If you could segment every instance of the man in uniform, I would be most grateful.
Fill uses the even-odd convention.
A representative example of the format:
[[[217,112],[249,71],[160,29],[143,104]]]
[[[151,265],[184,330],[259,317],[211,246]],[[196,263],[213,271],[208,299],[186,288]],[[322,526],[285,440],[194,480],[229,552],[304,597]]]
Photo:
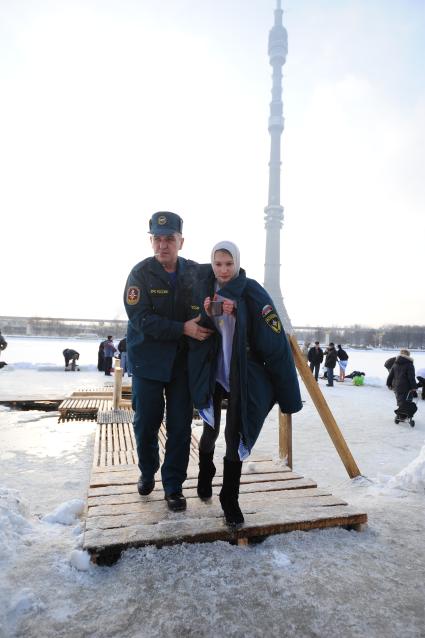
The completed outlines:
[[[127,349],[132,368],[133,407],[135,411],[134,426],[141,475],[138,482],[138,493],[145,496],[151,493],[155,485],[155,476],[160,464],[159,458],[158,433],[164,414],[165,400],[167,405],[166,416],[167,440],[161,474],[167,505],[173,511],[186,509],[186,501],[182,493],[182,485],[185,479],[189,457],[191,435],[192,405],[188,384],[187,369],[187,350],[186,335],[201,341],[209,337],[212,331],[197,324],[200,318],[198,306],[193,305],[192,291],[198,277],[199,264],[177,256],[183,245],[182,229],[183,221],[178,215],[170,212],[156,212],[148,224],[154,256],[141,261],[132,270],[128,278],[124,295],[124,301],[129,320],[127,336]]]

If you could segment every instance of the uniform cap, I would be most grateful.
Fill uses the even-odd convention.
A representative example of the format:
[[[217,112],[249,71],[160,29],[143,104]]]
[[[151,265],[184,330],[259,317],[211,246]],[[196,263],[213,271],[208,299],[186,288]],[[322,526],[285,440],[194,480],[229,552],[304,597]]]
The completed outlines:
[[[176,233],[182,233],[183,221],[181,217],[174,213],[166,211],[161,211],[153,214],[149,222],[149,233],[157,235],[170,235]]]

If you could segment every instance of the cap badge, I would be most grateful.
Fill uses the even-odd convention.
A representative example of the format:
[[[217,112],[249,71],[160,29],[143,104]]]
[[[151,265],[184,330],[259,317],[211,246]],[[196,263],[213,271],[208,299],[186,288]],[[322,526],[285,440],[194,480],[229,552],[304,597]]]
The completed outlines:
[[[157,220],[159,225],[165,225],[167,223],[167,219],[166,216],[159,216]]]

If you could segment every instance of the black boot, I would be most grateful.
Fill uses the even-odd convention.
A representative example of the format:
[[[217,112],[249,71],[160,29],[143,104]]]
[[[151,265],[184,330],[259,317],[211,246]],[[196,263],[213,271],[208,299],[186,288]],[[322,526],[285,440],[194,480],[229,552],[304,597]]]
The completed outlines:
[[[214,451],[210,453],[203,453],[199,450],[199,469],[197,489],[198,496],[202,499],[208,499],[212,497],[212,480],[216,473],[216,468],[213,462]]]
[[[241,472],[242,470],[242,462],[238,461],[234,462],[228,461],[225,457],[223,460],[223,485],[219,497],[226,521],[229,526],[236,528],[241,527],[244,522],[244,518],[238,502]]]

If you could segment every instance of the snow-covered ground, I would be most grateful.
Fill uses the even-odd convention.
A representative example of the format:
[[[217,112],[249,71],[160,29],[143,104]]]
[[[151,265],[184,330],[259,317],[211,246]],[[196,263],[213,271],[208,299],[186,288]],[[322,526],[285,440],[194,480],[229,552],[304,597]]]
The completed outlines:
[[[0,408],[0,637],[18,636],[45,638],[65,636],[180,637],[322,637],[331,636],[385,638],[425,637],[425,563],[424,548],[425,516],[425,402],[419,399],[415,428],[393,422],[394,396],[386,388],[384,362],[391,352],[350,350],[350,368],[366,371],[366,384],[359,388],[348,382],[329,388],[319,382],[364,477],[350,480],[305,390],[303,411],[294,417],[294,468],[368,513],[369,525],[363,533],[340,530],[298,532],[270,537],[262,544],[244,549],[222,543],[127,551],[114,567],[94,567],[80,550],[81,521],[91,461],[95,425],[91,423],[58,423],[55,413],[19,412]],[[0,371],[0,399],[34,396],[60,396],[77,387],[100,387],[106,378],[95,369],[98,341],[8,338],[9,346],[1,357],[10,364]],[[255,452],[277,457],[277,414],[274,410],[264,427]],[[64,373],[61,354],[64,347],[73,347],[81,353],[82,372]],[[417,367],[425,367],[425,353],[413,353]]]

